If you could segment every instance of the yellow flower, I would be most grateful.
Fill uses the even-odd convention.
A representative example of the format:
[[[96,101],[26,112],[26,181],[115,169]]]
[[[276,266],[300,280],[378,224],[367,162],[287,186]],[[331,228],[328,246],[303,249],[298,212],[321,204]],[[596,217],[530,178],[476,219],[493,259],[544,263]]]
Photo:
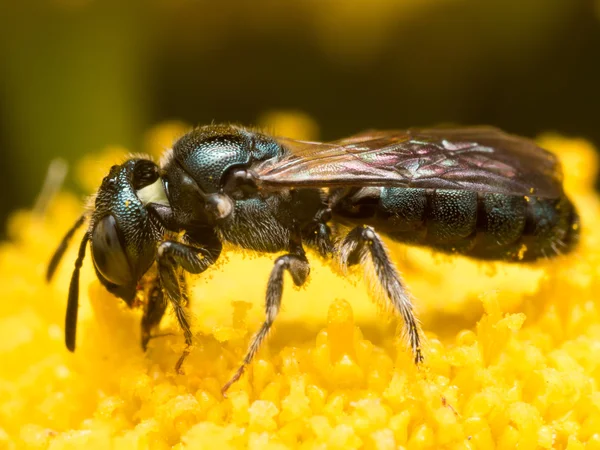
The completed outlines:
[[[51,285],[44,283],[45,264],[66,230],[81,212],[81,203],[71,194],[60,194],[43,218],[26,211],[15,213],[8,226],[9,240],[0,245],[0,423],[0,448],[220,449],[241,447],[262,448],[507,448],[600,448],[600,311],[596,295],[600,287],[600,204],[593,188],[597,164],[594,149],[584,141],[545,136],[540,142],[560,155],[565,167],[565,186],[582,215],[581,246],[573,254],[533,265],[486,264],[461,258],[452,258],[390,243],[395,259],[414,295],[427,337],[425,368],[417,371],[404,347],[396,339],[394,322],[381,319],[357,271],[350,280],[339,277],[329,264],[311,253],[311,282],[303,289],[294,289],[287,278],[282,310],[272,335],[248,371],[223,399],[219,391],[240,363],[250,336],[263,319],[264,289],[275,255],[251,255],[230,249],[218,266],[192,279],[191,307],[195,345],[181,376],[173,370],[185,343],[173,317],[166,316],[160,328],[170,335],[152,340],[146,353],[140,349],[140,310],[131,310],[101,287],[88,260],[82,271],[77,352],[70,354],[64,346],[63,325],[68,287],[77,245],[70,247]],[[151,134],[153,154],[160,153],[161,142],[186,129],[182,124],[172,124]],[[87,160],[81,172],[88,183],[111,165],[101,157]],[[110,158],[121,153],[113,148]]]

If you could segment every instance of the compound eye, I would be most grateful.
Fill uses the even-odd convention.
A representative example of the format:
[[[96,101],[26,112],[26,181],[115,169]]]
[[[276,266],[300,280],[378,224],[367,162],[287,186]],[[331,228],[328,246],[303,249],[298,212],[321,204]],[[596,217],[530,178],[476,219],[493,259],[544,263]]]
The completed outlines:
[[[113,216],[107,215],[96,224],[92,233],[91,245],[92,249],[92,255],[96,268],[105,279],[114,284],[121,286],[131,285],[134,282],[130,265],[120,238],[116,222]]]

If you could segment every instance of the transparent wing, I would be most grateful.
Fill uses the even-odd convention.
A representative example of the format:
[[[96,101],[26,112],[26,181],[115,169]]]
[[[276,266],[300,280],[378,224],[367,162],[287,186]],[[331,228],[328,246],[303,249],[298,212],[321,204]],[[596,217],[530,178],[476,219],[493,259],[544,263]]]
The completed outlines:
[[[288,187],[385,186],[397,186],[415,188],[461,189],[517,195],[533,195],[541,197],[559,197],[562,193],[562,172],[556,157],[529,140],[507,134],[495,128],[483,127],[456,129],[430,129],[399,131],[372,131],[329,143],[297,141],[285,138],[276,138],[285,150],[285,155],[276,160],[265,161],[254,168],[262,188],[273,189]]]

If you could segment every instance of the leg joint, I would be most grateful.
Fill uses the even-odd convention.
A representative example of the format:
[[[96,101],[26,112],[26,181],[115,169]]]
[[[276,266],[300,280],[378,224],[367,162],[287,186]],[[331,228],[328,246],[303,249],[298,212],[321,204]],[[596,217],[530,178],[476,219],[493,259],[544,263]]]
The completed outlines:
[[[166,252],[167,254],[171,246],[171,241],[165,241],[161,243],[158,245],[157,255],[159,259],[164,257]]]
[[[377,240],[378,240],[378,238],[373,228],[368,226],[366,226],[362,228],[361,233],[361,239],[366,242],[370,242],[371,243]]]

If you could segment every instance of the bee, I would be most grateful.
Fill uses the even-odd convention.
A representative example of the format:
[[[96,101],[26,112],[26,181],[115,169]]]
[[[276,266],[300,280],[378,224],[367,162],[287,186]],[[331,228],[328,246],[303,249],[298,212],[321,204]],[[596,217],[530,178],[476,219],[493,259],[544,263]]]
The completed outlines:
[[[46,278],[50,280],[75,231],[87,221],[88,227],[79,247],[69,289],[65,328],[66,347],[74,352],[78,305],[79,273],[89,244],[96,275],[106,289],[132,306],[142,278],[155,263],[158,275],[151,282],[141,325],[144,350],[170,303],[188,345],[175,366],[179,372],[192,343],[184,273],[201,274],[219,259],[224,242],[258,252],[279,253],[267,282],[264,323],[252,338],[242,363],[223,389],[223,393],[242,375],[265,339],[280,309],[286,270],[297,287],[305,284],[311,269],[304,248],[314,248],[324,258],[336,258],[342,268],[363,264],[373,268],[376,282],[393,311],[401,317],[414,363],[422,363],[422,335],[410,296],[381,238],[382,233],[394,241],[484,260],[528,262],[569,252],[578,241],[579,215],[563,191],[561,167],[556,157],[531,141],[489,127],[446,129],[413,129],[405,131],[370,131],[330,143],[308,142],[276,137],[233,125],[210,125],[191,130],[166,151],[159,165],[141,156],[112,167],[100,186],[90,212],[83,215],[68,232],[50,261]]]

